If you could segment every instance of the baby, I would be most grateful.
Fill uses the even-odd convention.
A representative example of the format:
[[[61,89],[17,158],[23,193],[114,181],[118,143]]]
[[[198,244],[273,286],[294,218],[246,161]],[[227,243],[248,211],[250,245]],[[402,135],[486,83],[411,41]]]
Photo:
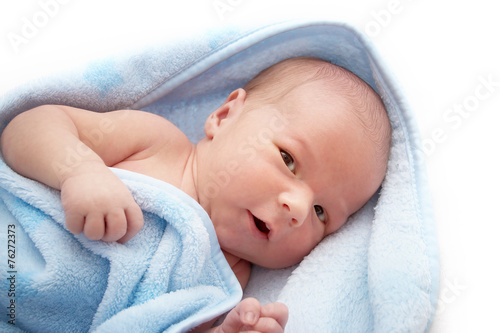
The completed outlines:
[[[139,232],[144,223],[142,213],[128,189],[107,167],[121,168],[151,176],[171,184],[187,193],[203,207],[211,218],[222,250],[243,288],[247,285],[251,263],[271,268],[281,268],[298,263],[326,236],[338,230],[350,216],[363,206],[378,189],[385,175],[390,145],[390,126],[387,114],[379,97],[365,82],[347,70],[316,58],[292,58],[266,69],[245,86],[230,93],[225,102],[208,117],[205,124],[205,137],[194,146],[183,133],[165,118],[146,112],[126,110],[98,113],[66,106],[46,105],[20,114],[7,126],[0,139],[5,162],[19,173],[60,190],[68,230],[95,240],[126,242]],[[244,328],[264,332],[283,332],[288,316],[287,307],[279,303],[261,305],[256,299],[245,299],[229,313],[222,325],[211,329],[212,332],[235,332]]]

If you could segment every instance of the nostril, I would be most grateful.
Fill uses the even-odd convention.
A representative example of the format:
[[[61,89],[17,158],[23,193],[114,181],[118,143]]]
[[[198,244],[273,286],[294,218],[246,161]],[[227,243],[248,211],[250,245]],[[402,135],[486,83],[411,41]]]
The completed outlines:
[[[290,207],[285,203],[284,202],[283,207],[288,211],[290,211]]]
[[[304,221],[302,220],[298,220],[295,218],[291,218],[291,226],[296,228],[301,227]]]

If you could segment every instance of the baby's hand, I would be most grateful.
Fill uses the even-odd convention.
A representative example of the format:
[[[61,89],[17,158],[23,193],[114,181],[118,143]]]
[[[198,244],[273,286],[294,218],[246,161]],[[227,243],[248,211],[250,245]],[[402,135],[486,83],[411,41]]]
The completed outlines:
[[[79,234],[83,231],[84,235],[91,240],[101,240],[109,242],[116,241],[123,243],[129,240],[139,232],[143,225],[143,216],[141,210],[133,198],[130,192],[123,182],[107,168],[98,168],[90,172],[79,173],[65,179],[61,185],[61,195],[62,203],[66,216],[66,225],[69,231],[75,234]]]
[[[222,324],[216,328],[216,333],[231,333],[244,331],[270,333],[283,333],[288,318],[288,308],[282,303],[272,303],[262,306],[259,301],[253,298],[246,298],[239,303],[234,309],[229,312]]]

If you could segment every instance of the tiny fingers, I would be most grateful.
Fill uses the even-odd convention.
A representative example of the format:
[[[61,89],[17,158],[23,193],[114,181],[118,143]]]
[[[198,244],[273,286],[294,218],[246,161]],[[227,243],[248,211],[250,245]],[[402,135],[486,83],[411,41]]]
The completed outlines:
[[[243,300],[233,309],[229,313],[222,324],[219,328],[218,332],[225,333],[234,333],[242,331],[243,327],[253,326],[259,320],[260,312],[261,307],[259,301],[253,298],[248,298]]]
[[[125,243],[132,238],[142,229],[144,222],[142,210],[136,205],[125,210],[117,209],[107,214],[103,220],[101,220],[100,225],[92,218],[88,224],[88,217],[85,221],[84,232],[87,237],[92,240],[97,240],[99,239],[106,242],[112,242],[117,241],[121,243]],[[88,227],[90,231],[86,231]]]
[[[77,213],[69,212],[65,212],[65,217],[67,229],[72,233],[76,235],[82,233],[84,226],[84,224],[85,220],[83,215]]]
[[[246,298],[239,303],[226,317],[222,325],[218,327],[218,332],[229,333],[245,331],[246,332],[277,333],[283,333],[288,317],[288,308],[282,303],[272,303],[262,306],[258,300],[253,298]]]
[[[240,319],[242,324],[247,326],[251,326],[255,325],[258,321],[261,314],[261,304],[257,299],[253,298],[246,298],[240,302],[238,306],[239,310]]]
[[[267,317],[274,318],[279,324],[283,329],[285,327],[288,320],[288,308],[285,304],[278,302],[273,302],[275,303],[270,303],[263,306],[261,311],[263,317]]]
[[[99,240],[103,238],[105,231],[104,216],[99,213],[89,213],[85,218],[83,230],[84,235],[91,240]]]
[[[66,212],[66,225],[68,230],[73,234],[77,235],[83,232],[86,237],[91,240],[100,240],[108,242],[117,241],[121,243],[125,243],[132,238],[142,229],[144,222],[142,211],[136,204],[135,207],[131,207],[125,210],[121,209],[117,209],[105,215],[94,212],[90,213],[86,216],[76,213]]]
[[[125,243],[132,238],[141,230],[144,225],[144,219],[143,214],[141,210],[137,204],[135,204],[125,210],[124,214],[125,213],[127,224],[126,223],[127,229],[125,235],[118,240],[119,243]]]
[[[273,318],[267,317],[261,317],[256,323],[248,328],[251,332],[275,333],[283,333],[284,331],[284,326],[281,325],[278,321]]]
[[[122,238],[127,232],[127,221],[125,213],[122,209],[116,209],[108,213],[105,217],[105,232],[102,238],[103,241],[110,242],[116,241]]]
[[[76,235],[83,233],[89,240],[101,240],[107,242],[113,242],[117,241],[121,243],[127,242],[139,232],[144,225],[144,218],[141,210],[138,205],[134,201],[134,204],[129,206],[127,209],[119,208],[114,209],[108,213],[103,214],[98,212],[91,212],[86,215],[70,211],[66,211],[66,226],[70,232]]]

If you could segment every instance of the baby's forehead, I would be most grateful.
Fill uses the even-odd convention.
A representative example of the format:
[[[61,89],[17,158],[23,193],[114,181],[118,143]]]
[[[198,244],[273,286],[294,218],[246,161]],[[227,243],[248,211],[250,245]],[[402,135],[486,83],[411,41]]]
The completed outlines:
[[[321,127],[331,124],[326,122],[328,120],[345,120],[352,115],[354,106],[350,99],[350,96],[341,90],[326,86],[317,81],[301,84],[280,99],[279,104],[279,109],[284,117],[291,119],[300,118],[306,124]]]
[[[390,139],[391,125],[384,105],[379,95],[361,79],[348,81],[342,84],[328,80],[318,80],[301,84],[292,90],[281,100],[284,116],[291,118],[301,118],[304,125],[308,125],[312,128],[317,127],[319,131],[334,126],[340,126],[347,124],[363,129],[363,133],[380,146],[380,150],[387,151]]]

